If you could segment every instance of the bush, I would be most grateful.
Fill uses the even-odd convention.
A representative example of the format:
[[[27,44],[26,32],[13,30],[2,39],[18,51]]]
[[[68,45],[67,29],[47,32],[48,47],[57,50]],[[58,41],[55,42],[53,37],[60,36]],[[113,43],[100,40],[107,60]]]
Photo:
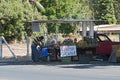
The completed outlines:
[[[31,29],[32,28],[28,26],[30,25],[25,23],[28,21],[30,21],[36,19],[40,19],[42,17],[40,12],[37,11],[34,7],[30,5],[31,4],[27,2],[23,2],[20,0],[12,0],[14,1],[9,0],[7,1],[1,2],[0,5],[0,36],[4,36],[8,41],[16,39],[19,40],[21,40],[23,36],[28,35],[28,32],[30,36],[32,34]]]

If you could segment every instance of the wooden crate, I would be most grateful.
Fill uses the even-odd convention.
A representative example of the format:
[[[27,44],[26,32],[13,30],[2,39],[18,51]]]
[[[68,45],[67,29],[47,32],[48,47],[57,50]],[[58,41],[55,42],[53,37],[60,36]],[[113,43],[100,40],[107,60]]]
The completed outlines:
[[[112,48],[112,52],[109,58],[109,61],[112,62],[120,62],[120,45],[113,45]]]

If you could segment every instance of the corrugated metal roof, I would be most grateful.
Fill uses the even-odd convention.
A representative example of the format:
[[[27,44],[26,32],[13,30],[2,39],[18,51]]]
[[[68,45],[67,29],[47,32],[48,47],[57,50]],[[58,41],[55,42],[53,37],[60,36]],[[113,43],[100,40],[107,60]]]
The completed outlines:
[[[100,25],[94,26],[94,30],[97,31],[106,31],[110,32],[111,30],[111,32],[115,31],[120,32],[120,24],[113,24],[109,25]]]

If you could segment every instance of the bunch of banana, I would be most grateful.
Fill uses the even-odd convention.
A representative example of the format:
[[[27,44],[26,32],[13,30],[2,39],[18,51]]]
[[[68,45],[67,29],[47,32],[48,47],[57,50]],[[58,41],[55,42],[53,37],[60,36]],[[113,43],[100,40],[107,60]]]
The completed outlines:
[[[83,47],[88,45],[86,41],[82,40],[80,40],[79,42],[78,40],[77,46],[79,47]]]

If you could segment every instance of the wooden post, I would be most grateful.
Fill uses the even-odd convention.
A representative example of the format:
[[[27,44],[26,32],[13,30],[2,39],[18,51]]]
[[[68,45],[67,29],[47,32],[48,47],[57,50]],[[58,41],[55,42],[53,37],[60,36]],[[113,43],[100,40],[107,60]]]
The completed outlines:
[[[120,41],[120,33],[118,33],[119,37],[119,43]]]
[[[82,24],[82,33],[83,39],[87,36],[87,32],[86,34],[87,31],[87,28],[86,21],[83,21]]]
[[[89,35],[92,39],[94,36],[94,28],[93,21],[90,21],[90,28]]]
[[[108,60],[110,62],[117,62],[116,51],[116,45],[112,46],[112,52]]]
[[[27,52],[26,56],[28,60],[31,60],[30,47],[30,39],[27,35],[26,38],[26,42]]]
[[[16,60],[17,58],[17,57],[13,51],[8,44],[4,37],[2,37],[2,39],[10,51],[14,57]]]
[[[26,40],[27,48],[27,57],[29,57],[30,56],[29,51],[29,46],[30,40],[28,36],[26,36]]]
[[[0,58],[2,58],[2,37],[0,37]]]

